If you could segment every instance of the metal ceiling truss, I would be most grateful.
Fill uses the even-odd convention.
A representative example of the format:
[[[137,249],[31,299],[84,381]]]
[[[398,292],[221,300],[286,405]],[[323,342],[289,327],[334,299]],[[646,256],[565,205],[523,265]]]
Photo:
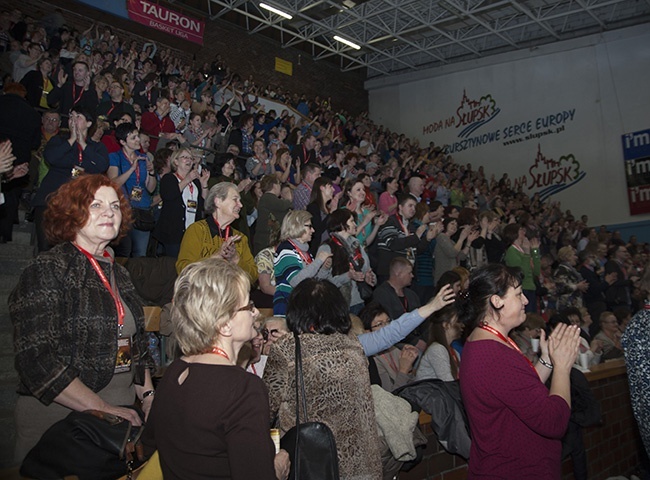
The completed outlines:
[[[365,68],[369,78],[453,63],[503,52],[518,50],[650,21],[650,0],[317,0],[262,0],[268,4],[293,16],[290,21],[259,7],[259,2],[240,0],[207,0],[210,19],[225,18],[245,25],[250,34],[259,34],[269,29],[278,30],[282,47],[309,46],[314,59],[318,61],[339,56],[341,71],[347,71]],[[358,51],[333,39],[336,34],[361,46]]]

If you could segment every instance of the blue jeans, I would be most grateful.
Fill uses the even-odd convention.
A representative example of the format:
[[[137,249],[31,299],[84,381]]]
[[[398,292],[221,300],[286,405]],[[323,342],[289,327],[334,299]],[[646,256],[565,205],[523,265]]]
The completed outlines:
[[[132,242],[131,257],[144,257],[146,256],[150,235],[150,231],[143,231],[132,228],[129,234]]]

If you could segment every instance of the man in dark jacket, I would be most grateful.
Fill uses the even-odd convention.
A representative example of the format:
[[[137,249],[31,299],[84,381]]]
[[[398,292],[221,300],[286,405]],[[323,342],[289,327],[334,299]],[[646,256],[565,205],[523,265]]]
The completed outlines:
[[[4,243],[12,240],[13,225],[18,219],[18,209],[19,201],[22,190],[27,184],[29,179],[25,175],[28,171],[28,166],[31,156],[31,149],[37,149],[40,143],[40,116],[25,100],[26,90],[23,85],[16,83],[8,83],[4,88],[4,95],[0,96],[0,139],[7,139],[11,141],[13,154],[16,158],[12,175],[7,183],[3,184],[2,191],[6,202],[0,207],[0,242]]]

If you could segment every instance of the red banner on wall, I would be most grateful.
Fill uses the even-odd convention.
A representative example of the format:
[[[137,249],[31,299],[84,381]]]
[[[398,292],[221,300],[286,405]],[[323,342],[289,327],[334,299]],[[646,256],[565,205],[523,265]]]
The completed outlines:
[[[127,7],[129,18],[139,23],[200,45],[203,45],[203,36],[205,28],[205,22],[166,8],[149,1],[143,0],[127,0]]]

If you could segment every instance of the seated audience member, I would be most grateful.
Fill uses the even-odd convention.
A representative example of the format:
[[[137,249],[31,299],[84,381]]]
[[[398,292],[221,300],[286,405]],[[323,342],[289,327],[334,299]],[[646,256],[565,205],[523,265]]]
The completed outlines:
[[[243,345],[258,335],[253,325],[259,312],[249,300],[250,281],[248,274],[227,260],[212,257],[189,265],[176,280],[171,313],[175,336],[183,355],[168,367],[158,387],[156,401],[151,411],[143,439],[146,448],[151,452],[158,450],[162,472],[165,477],[192,479],[213,477],[263,479],[286,478],[289,470],[289,457],[284,450],[276,455],[269,433],[269,401],[267,392],[261,380],[235,364]],[[227,385],[227,388],[211,388],[215,385]],[[255,462],[249,457],[253,451]]]
[[[405,257],[396,257],[391,260],[389,268],[389,278],[383,283],[378,286],[373,293],[373,300],[382,305],[388,313],[391,319],[395,319],[403,314],[419,308],[421,304],[418,295],[412,290],[408,288],[411,284],[413,277],[413,266]],[[426,324],[415,329],[404,341],[417,347],[422,353],[426,348]]]
[[[458,379],[458,372],[460,364],[460,355],[452,346],[452,342],[460,338],[464,327],[458,320],[456,309],[452,305],[442,309],[434,314],[431,319],[430,329],[430,344],[420,360],[415,376],[415,380],[438,379],[445,381],[453,381]]]
[[[256,281],[258,276],[257,269],[249,245],[247,237],[230,226],[234,220],[238,218],[242,207],[238,190],[234,184],[226,182],[221,182],[212,187],[209,191],[205,203],[206,218],[189,225],[183,236],[176,265],[176,269],[179,275],[186,266],[203,258],[218,256],[242,268],[249,276],[251,282]]]
[[[621,331],[616,317],[611,311],[604,311],[599,319],[600,332],[593,338],[602,342],[602,361],[615,358],[619,358],[623,356],[623,352],[621,342]]]
[[[282,317],[268,317],[263,321],[262,326],[261,333],[263,337],[264,343],[262,351],[262,355],[269,355],[272,345],[285,335],[290,333],[290,332],[287,326],[286,319]]]
[[[330,261],[331,253],[321,252],[314,259],[309,252],[308,245],[312,238],[313,230],[311,222],[311,214],[303,210],[294,210],[287,214],[282,223],[280,237],[280,243],[277,248],[274,260],[274,270],[276,285],[273,303],[273,310],[274,316],[286,316],[287,300],[292,291],[299,283],[308,278],[314,277],[321,278],[327,278],[331,276],[329,268],[324,268],[324,264]]]
[[[372,359],[375,363],[380,380],[380,386],[390,392],[407,384],[413,381],[413,366],[419,355],[417,348],[410,345],[404,345],[401,349],[394,346],[392,346],[382,352],[373,355]],[[378,302],[370,302],[361,312],[359,316],[363,324],[364,329],[368,332],[378,331],[388,325],[392,321],[385,310]]]
[[[541,330],[545,328],[545,322],[541,315],[534,313],[527,313],[525,320],[522,324],[515,328],[511,335],[512,338],[524,356],[530,360],[534,365],[537,361],[539,348],[534,349],[532,344],[534,339],[539,341]]]

